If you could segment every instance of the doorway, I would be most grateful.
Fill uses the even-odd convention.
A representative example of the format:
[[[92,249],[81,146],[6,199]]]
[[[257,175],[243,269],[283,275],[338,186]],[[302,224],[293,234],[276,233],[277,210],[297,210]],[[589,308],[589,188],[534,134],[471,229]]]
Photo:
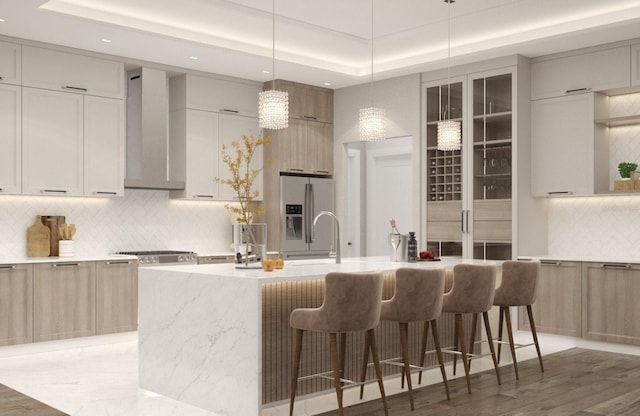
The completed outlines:
[[[379,142],[360,142],[348,144],[348,256],[383,256],[389,254],[388,235],[391,229],[388,221],[394,218],[401,233],[406,234],[414,229],[412,216],[413,208],[412,144],[413,138],[410,136],[390,139]]]

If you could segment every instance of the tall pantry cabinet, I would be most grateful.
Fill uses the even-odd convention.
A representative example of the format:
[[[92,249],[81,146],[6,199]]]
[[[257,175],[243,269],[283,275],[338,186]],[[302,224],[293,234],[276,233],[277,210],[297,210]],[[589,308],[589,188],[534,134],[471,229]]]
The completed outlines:
[[[531,224],[542,225],[544,220],[544,206],[530,198],[529,172],[529,90],[528,61],[519,55],[468,67],[458,67],[452,70],[453,75],[448,78],[438,78],[442,73],[423,74],[422,98],[423,102],[423,194],[426,200],[423,216],[426,226],[423,246],[441,256],[458,256],[477,259],[514,259],[520,250],[534,251],[546,241],[546,235],[529,238]],[[462,138],[461,149],[456,151],[441,151],[437,149],[437,122],[449,118],[461,122]],[[531,222],[518,220],[532,215]],[[528,235],[527,240],[520,241],[518,237]]]

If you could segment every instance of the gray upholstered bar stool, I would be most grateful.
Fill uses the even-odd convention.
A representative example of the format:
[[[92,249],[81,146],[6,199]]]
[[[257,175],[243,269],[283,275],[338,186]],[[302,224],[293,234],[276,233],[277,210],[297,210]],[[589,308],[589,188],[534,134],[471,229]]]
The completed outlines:
[[[339,414],[343,416],[342,389],[342,384],[360,384],[343,378],[345,360],[344,355],[347,332],[365,331],[367,343],[370,347],[385,414],[388,415],[388,410],[381,373],[374,329],[379,324],[382,295],[383,277],[381,272],[371,273],[345,273],[333,272],[327,274],[325,278],[325,290],[323,304],[318,308],[294,309],[290,316],[290,326],[296,329],[296,342],[293,366],[290,405],[290,416],[293,415],[293,410],[298,379],[302,343],[304,331],[324,332],[329,334],[333,376],[339,408]],[[337,334],[341,334],[341,352],[338,356],[337,339]]]
[[[474,354],[475,335],[478,319],[478,314],[482,313],[489,346],[497,378],[498,384],[501,384],[500,376],[487,312],[492,308],[494,298],[496,277],[496,266],[483,264],[457,264],[453,270],[453,282],[451,290],[443,295],[443,312],[455,314],[455,337],[456,351],[444,350],[446,352],[450,352],[461,355],[465,372],[468,392],[471,393],[469,373],[469,360],[483,356]],[[462,318],[463,314],[473,314],[471,333],[469,340],[469,352],[467,350]],[[454,374],[456,360],[454,356]],[[460,351],[456,350],[459,346]]]
[[[519,379],[515,349],[535,345],[539,361],[541,371],[544,372],[543,363],[538,341],[532,310],[532,305],[535,301],[538,276],[540,268],[540,260],[522,261],[510,261],[503,262],[502,269],[502,280],[500,286],[496,289],[493,304],[500,307],[500,312],[498,334],[498,361],[500,360],[501,346],[504,343],[502,339],[503,327],[503,320],[506,320],[508,343],[510,347],[516,379]],[[526,306],[529,321],[533,338],[533,343],[525,344],[514,344],[510,308],[516,306]]]
[[[430,324],[447,397],[449,400],[449,391],[440,343],[436,319],[441,315],[445,281],[443,268],[424,269],[410,268],[398,268],[395,273],[395,290],[392,298],[382,302],[380,319],[398,322],[402,353],[403,379],[406,378],[408,387],[411,410],[414,410],[414,404],[411,377],[411,368],[423,370],[427,345],[427,340]],[[409,322],[424,322],[420,360],[420,367],[410,365],[409,354],[408,329]],[[368,358],[365,351],[361,381],[364,381]],[[360,398],[362,398],[364,386],[361,386]],[[391,363],[401,364],[396,361]]]

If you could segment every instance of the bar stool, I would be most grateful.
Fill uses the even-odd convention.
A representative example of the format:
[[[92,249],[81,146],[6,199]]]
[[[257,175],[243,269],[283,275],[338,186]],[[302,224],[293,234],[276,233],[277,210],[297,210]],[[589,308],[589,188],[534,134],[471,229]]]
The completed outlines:
[[[491,265],[475,264],[457,264],[453,270],[453,284],[451,290],[443,295],[443,312],[455,314],[455,351],[445,350],[443,351],[457,354],[454,359],[454,375],[457,355],[461,353],[466,378],[468,393],[471,393],[469,371],[470,359],[477,358],[484,356],[474,354],[475,336],[478,314],[482,313],[486,332],[497,378],[498,384],[501,384],[500,376],[488,317],[488,312],[493,304],[496,276],[496,267]],[[473,313],[471,332],[469,339],[469,353],[466,349],[462,314]],[[456,350],[459,346],[461,351]]]
[[[398,321],[402,354],[402,364],[389,360],[391,364],[403,365],[403,381],[406,376],[411,410],[414,410],[414,405],[411,376],[411,368],[419,368],[421,377],[424,365],[429,328],[430,324],[447,397],[449,399],[449,391],[440,343],[436,319],[441,315],[445,281],[443,268],[426,269],[406,268],[398,268],[395,273],[395,291],[393,296],[390,300],[382,301],[380,320]],[[424,322],[420,360],[420,367],[410,365],[408,341],[408,322]],[[362,371],[362,382],[364,379],[369,355],[365,352]],[[362,400],[364,386],[362,384],[360,395]]]
[[[531,306],[535,301],[538,276],[540,268],[540,260],[522,261],[510,261],[503,262],[502,269],[502,281],[499,287],[496,289],[493,304],[500,307],[499,326],[499,331],[497,340],[498,346],[498,361],[499,363],[501,352],[501,345],[507,342],[502,341],[503,325],[503,320],[506,320],[508,342],[511,351],[516,379],[520,379],[519,378],[515,349],[535,345],[539,361],[541,372],[544,372],[543,363],[539,345]],[[514,344],[510,308],[516,306],[526,306],[529,321],[533,338],[533,343],[525,344]]]
[[[319,308],[294,309],[290,315],[290,326],[296,329],[296,341],[292,377],[290,408],[290,416],[292,416],[297,385],[303,336],[304,331],[324,332],[329,334],[333,376],[339,408],[339,415],[343,416],[342,389],[342,383],[355,384],[361,384],[343,378],[345,360],[344,356],[347,332],[366,331],[366,342],[370,347],[385,414],[388,416],[388,410],[381,373],[374,329],[379,324],[382,294],[383,276],[381,272],[371,273],[348,273],[330,272],[325,277],[325,291],[323,303]],[[341,335],[341,353],[338,357],[337,334]]]

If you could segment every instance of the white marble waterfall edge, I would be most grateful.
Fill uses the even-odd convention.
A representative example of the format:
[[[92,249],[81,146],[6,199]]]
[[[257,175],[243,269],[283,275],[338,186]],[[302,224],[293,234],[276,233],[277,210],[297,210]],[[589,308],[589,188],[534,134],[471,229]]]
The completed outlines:
[[[260,282],[256,280],[182,272],[155,268],[142,268],[139,274],[139,382],[141,388],[224,415],[260,415],[261,399],[262,367],[261,363]]]

